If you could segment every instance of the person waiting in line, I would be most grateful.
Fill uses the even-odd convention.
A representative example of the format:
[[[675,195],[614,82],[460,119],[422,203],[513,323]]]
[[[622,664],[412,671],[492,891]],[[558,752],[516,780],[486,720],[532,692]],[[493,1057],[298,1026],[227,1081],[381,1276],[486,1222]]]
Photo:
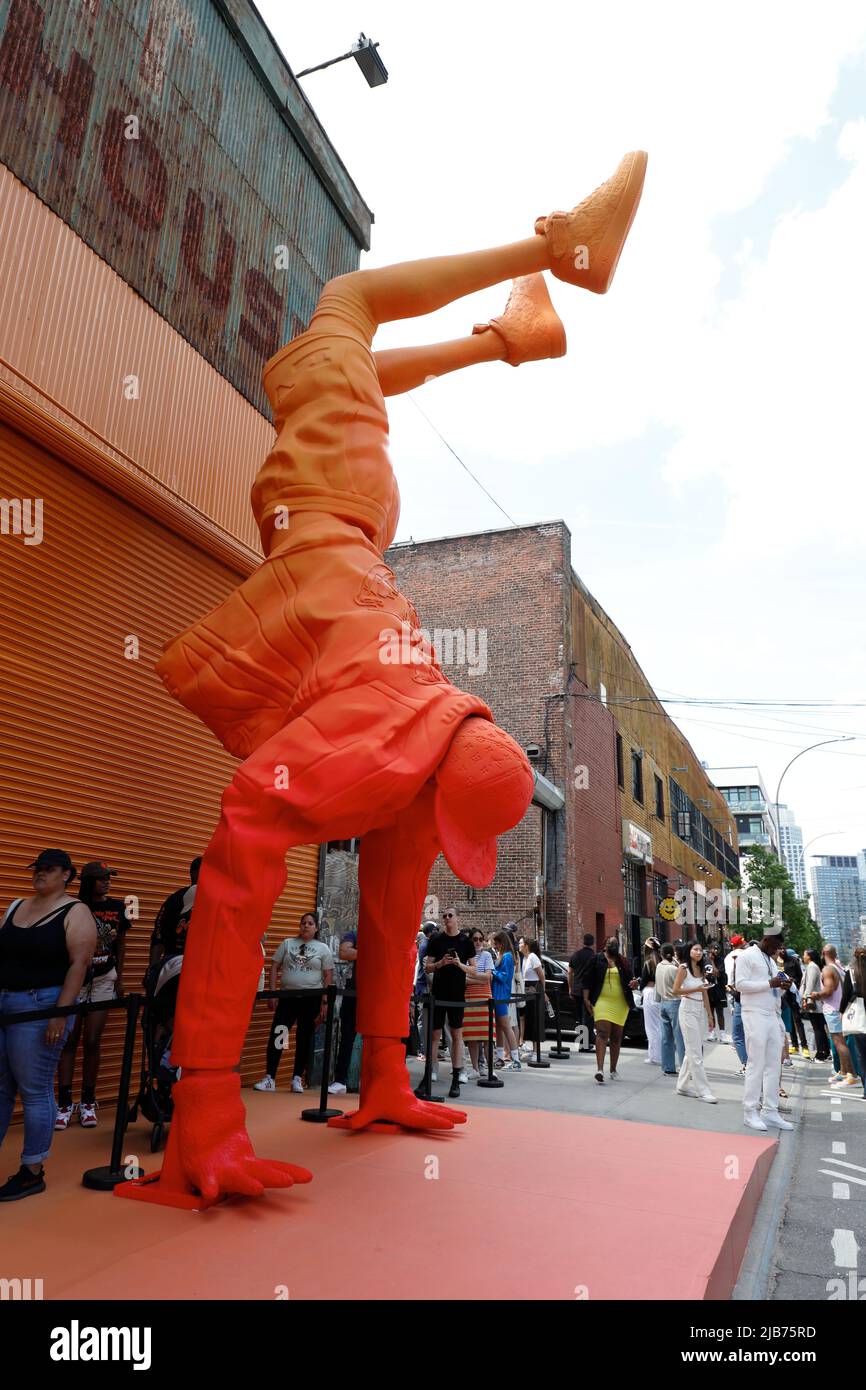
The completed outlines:
[[[663,943],[660,948],[660,961],[655,972],[655,995],[659,1010],[661,1061],[663,1073],[670,1076],[676,1075],[683,1062],[685,1050],[679,1019],[681,1001],[673,992],[673,985],[677,975],[678,967],[674,960],[674,949],[672,943]]]
[[[460,966],[474,963],[475,949],[469,939],[458,927],[456,910],[448,909],[443,913],[444,930],[435,933],[428,941],[424,961],[433,1000],[433,1055],[435,1059],[441,1033],[447,1018],[451,1036],[452,1081],[448,1094],[450,1098],[459,1098],[463,1061],[463,1030],[466,977]],[[431,1071],[431,1080],[438,1080],[438,1068],[434,1065]],[[417,1091],[423,1094],[423,1081]]]
[[[593,1020],[596,1038],[596,1056],[597,1068],[595,1079],[598,1084],[604,1084],[604,1065],[606,1052],[609,1047],[609,1072],[611,1080],[619,1080],[617,1068],[625,1027],[629,1012],[634,1006],[634,998],[630,982],[632,974],[627,961],[620,951],[617,937],[610,937],[605,944],[604,950],[596,955],[584,974],[584,1001]]]
[[[299,1094],[304,1090],[303,1081],[316,1028],[324,1020],[325,1008],[324,990],[332,983],[334,972],[334,959],[328,947],[316,939],[318,925],[316,912],[303,913],[300,922],[300,936],[284,939],[273,956],[270,968],[269,990],[277,989],[277,971],[281,970],[280,989],[304,992],[284,999],[270,999],[269,1004],[274,1013],[266,1056],[266,1074],[253,1088],[259,1091],[275,1092],[277,1071],[282,1051],[287,1049],[290,1031],[296,1025],[294,1068],[291,1089]]]
[[[568,964],[568,988],[574,1002],[575,1021],[577,1029],[585,1030],[583,1034],[578,1031],[577,1036],[580,1051],[589,1052],[594,1049],[594,1033],[591,1016],[586,1012],[583,995],[583,977],[590,963],[595,957],[595,937],[591,934],[584,934],[582,946],[571,955]]]
[[[131,927],[124,900],[110,896],[111,880],[115,873],[104,860],[86,863],[80,872],[79,898],[91,911],[97,927],[97,947],[78,999],[80,1003],[101,1002],[122,996],[126,936]],[[75,1110],[72,1097],[73,1076],[78,1045],[83,1036],[82,1084],[78,1118],[82,1127],[91,1128],[97,1125],[96,1089],[101,1057],[101,1042],[108,1019],[108,1010],[75,1017],[62,1052],[58,1072],[58,1106],[55,1129],[62,1131],[68,1127]]]
[[[781,966],[792,982],[792,988],[785,993],[784,1000],[788,1006],[788,1016],[791,1027],[785,1026],[790,1037],[789,1055],[801,1055],[807,1060],[812,1061],[802,1015],[802,996],[803,968],[800,958],[792,948],[783,948]]]
[[[731,1013],[731,1026],[730,1037],[740,1063],[739,1076],[744,1077],[746,1072],[747,1054],[743,1024],[741,998],[735,986],[736,968],[738,960],[746,948],[746,941],[742,935],[734,934],[731,938],[731,949],[724,961],[727,981],[726,989],[730,999]]]
[[[660,944],[656,938],[648,937],[644,945],[643,964],[639,982],[642,994],[644,1022],[648,1046],[646,1064],[661,1065],[661,1038],[660,1015],[655,986],[657,967],[661,960],[659,948]]]
[[[840,1005],[844,1034],[848,1043],[856,1049],[863,1090],[863,1099],[866,1100],[866,947],[857,947],[854,952],[854,956],[844,979]]]
[[[505,929],[510,936],[515,958],[515,970],[513,984],[514,1001],[511,1006],[511,1012],[510,1016],[513,1028],[518,1041],[518,1047],[522,1055],[525,1034],[525,1024],[526,1020],[525,1005],[525,984],[523,976],[523,958],[520,947],[522,939],[519,935],[516,923],[508,923]]]
[[[39,1009],[69,1007],[76,1002],[97,944],[97,926],[87,905],[68,892],[77,870],[67,852],[49,848],[29,866],[33,871],[33,895],[14,900],[0,924],[0,1013],[7,1017]],[[73,1015],[0,1026],[0,1146],[7,1135],[17,1095],[21,1096],[24,1117],[22,1154],[19,1170],[0,1187],[0,1201],[15,1201],[43,1192],[46,1188],[44,1162],[50,1150],[56,1115],[54,1077]]]
[[[711,988],[708,993],[712,1021],[708,1041],[730,1042],[725,1030],[725,1007],[727,1003],[727,978],[721,946],[715,942],[709,946],[707,953],[709,963],[712,968],[710,979]]]
[[[194,904],[200,867],[202,861],[200,856],[193,859],[189,866],[189,884],[171,893],[162,904],[157,913],[151,937],[149,966],[152,967],[173,956],[183,954],[189,922]]]
[[[456,963],[465,975],[465,991],[466,1005],[463,1024],[463,1038],[470,1055],[470,1067],[466,1072],[467,1080],[477,1080],[480,1076],[480,1053],[489,1036],[489,1007],[487,1002],[492,998],[492,982],[494,966],[493,956],[486,946],[483,932],[476,928],[470,934],[470,942],[474,950],[474,959],[471,964]]]
[[[540,949],[538,941],[533,938],[521,938],[519,950],[522,958],[522,973],[525,991],[525,1040],[521,1050],[525,1053],[531,1053],[536,1042],[540,1043],[544,1041],[546,1016],[544,1010],[545,975],[539,953]]]
[[[821,974],[821,989],[811,995],[811,1002],[821,1002],[825,1024],[837,1064],[830,1078],[830,1087],[842,1089],[859,1086],[859,1082],[851,1061],[850,1053],[844,1039],[840,1009],[844,972],[838,963],[836,946],[827,943],[822,949],[823,967]]]
[[[426,1049],[426,1017],[424,1001],[429,999],[429,989],[428,978],[423,964],[428,941],[438,928],[434,921],[425,921],[418,938],[415,974],[411,1005],[419,1038],[418,1061],[424,1061]]]
[[[821,1001],[816,998],[821,989],[821,966],[819,952],[813,948],[806,948],[803,952],[802,1013],[803,1020],[810,1025],[813,1036],[813,1055],[816,1062],[825,1062],[831,1058],[830,1044],[824,1019]]]
[[[716,1104],[717,1100],[710,1087],[703,1061],[703,1041],[707,1025],[712,1028],[714,1015],[708,998],[714,982],[707,975],[707,962],[702,945],[695,940],[687,944],[686,962],[679,966],[673,986],[673,995],[681,1000],[679,1019],[685,1050],[685,1054],[676,1085],[677,1095],[697,1098],[706,1103]]]
[[[789,988],[781,995],[781,1015],[785,1038],[783,1046],[782,1067],[794,1068],[790,1054],[799,1054],[799,1048],[792,1004],[797,992],[792,978],[788,976],[791,980]],[[787,975],[788,957],[785,949],[781,949],[776,953],[775,960],[780,973]],[[784,1099],[788,1098],[787,1093],[780,1088],[780,1096]]]
[[[334,1079],[328,1088],[330,1094],[347,1094],[349,1074],[356,1035],[356,1018],[358,967],[357,931],[349,931],[342,935],[339,947],[339,959],[349,965],[344,981],[345,992],[341,997],[339,1014],[340,1038],[335,1062]]]
[[[508,931],[498,931],[492,939],[499,957],[494,967],[492,985],[497,1042],[496,1067],[514,1070],[522,1070],[517,1034],[512,1021],[512,1008],[510,1004],[515,974],[520,969],[512,939]],[[510,1059],[506,1063],[506,1048]]]

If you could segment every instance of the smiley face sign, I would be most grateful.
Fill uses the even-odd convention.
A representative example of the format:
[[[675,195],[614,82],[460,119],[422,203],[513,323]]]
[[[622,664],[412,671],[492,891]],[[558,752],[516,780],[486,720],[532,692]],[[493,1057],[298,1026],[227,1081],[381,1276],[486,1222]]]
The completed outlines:
[[[658,908],[659,915],[666,921],[672,921],[676,918],[677,912],[677,904],[674,897],[668,896],[659,901]]]

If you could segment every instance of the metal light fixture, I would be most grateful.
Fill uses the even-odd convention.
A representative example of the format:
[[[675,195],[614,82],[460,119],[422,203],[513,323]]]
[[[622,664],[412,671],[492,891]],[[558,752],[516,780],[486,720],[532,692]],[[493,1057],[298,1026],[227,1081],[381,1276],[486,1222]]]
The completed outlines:
[[[388,80],[388,72],[378,52],[378,42],[370,39],[362,32],[356,42],[349,51],[337,57],[299,72],[295,77],[300,78],[333,65],[351,57],[355,59],[370,88],[384,85]]]

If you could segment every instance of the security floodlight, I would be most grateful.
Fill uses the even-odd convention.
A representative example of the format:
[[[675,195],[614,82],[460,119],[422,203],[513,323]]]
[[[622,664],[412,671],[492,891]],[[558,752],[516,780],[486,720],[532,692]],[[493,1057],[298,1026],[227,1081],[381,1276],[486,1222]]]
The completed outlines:
[[[365,36],[362,32],[351,51],[368,84],[371,88],[386,84],[388,78],[388,73],[382,60],[377,51],[378,44]]]
[[[378,52],[378,42],[370,39],[362,32],[356,42],[349,51],[337,57],[299,72],[295,77],[300,78],[333,65],[351,57],[355,59],[369,86],[374,87],[385,84],[388,79],[388,72]]]

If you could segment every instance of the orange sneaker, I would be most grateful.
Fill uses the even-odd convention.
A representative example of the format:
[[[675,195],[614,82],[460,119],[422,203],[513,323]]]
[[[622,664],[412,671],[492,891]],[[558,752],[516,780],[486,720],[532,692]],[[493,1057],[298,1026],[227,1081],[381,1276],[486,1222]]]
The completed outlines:
[[[485,324],[475,324],[473,334],[494,331],[503,339],[506,347],[506,361],[514,367],[528,361],[543,360],[563,356],[566,351],[566,337],[564,327],[553,306],[542,274],[539,273],[514,279],[504,313]]]
[[[602,295],[609,288],[641,197],[648,157],[644,150],[625,154],[613,176],[570,212],[556,212],[536,220],[535,232],[547,238],[553,275],[569,283]]]

